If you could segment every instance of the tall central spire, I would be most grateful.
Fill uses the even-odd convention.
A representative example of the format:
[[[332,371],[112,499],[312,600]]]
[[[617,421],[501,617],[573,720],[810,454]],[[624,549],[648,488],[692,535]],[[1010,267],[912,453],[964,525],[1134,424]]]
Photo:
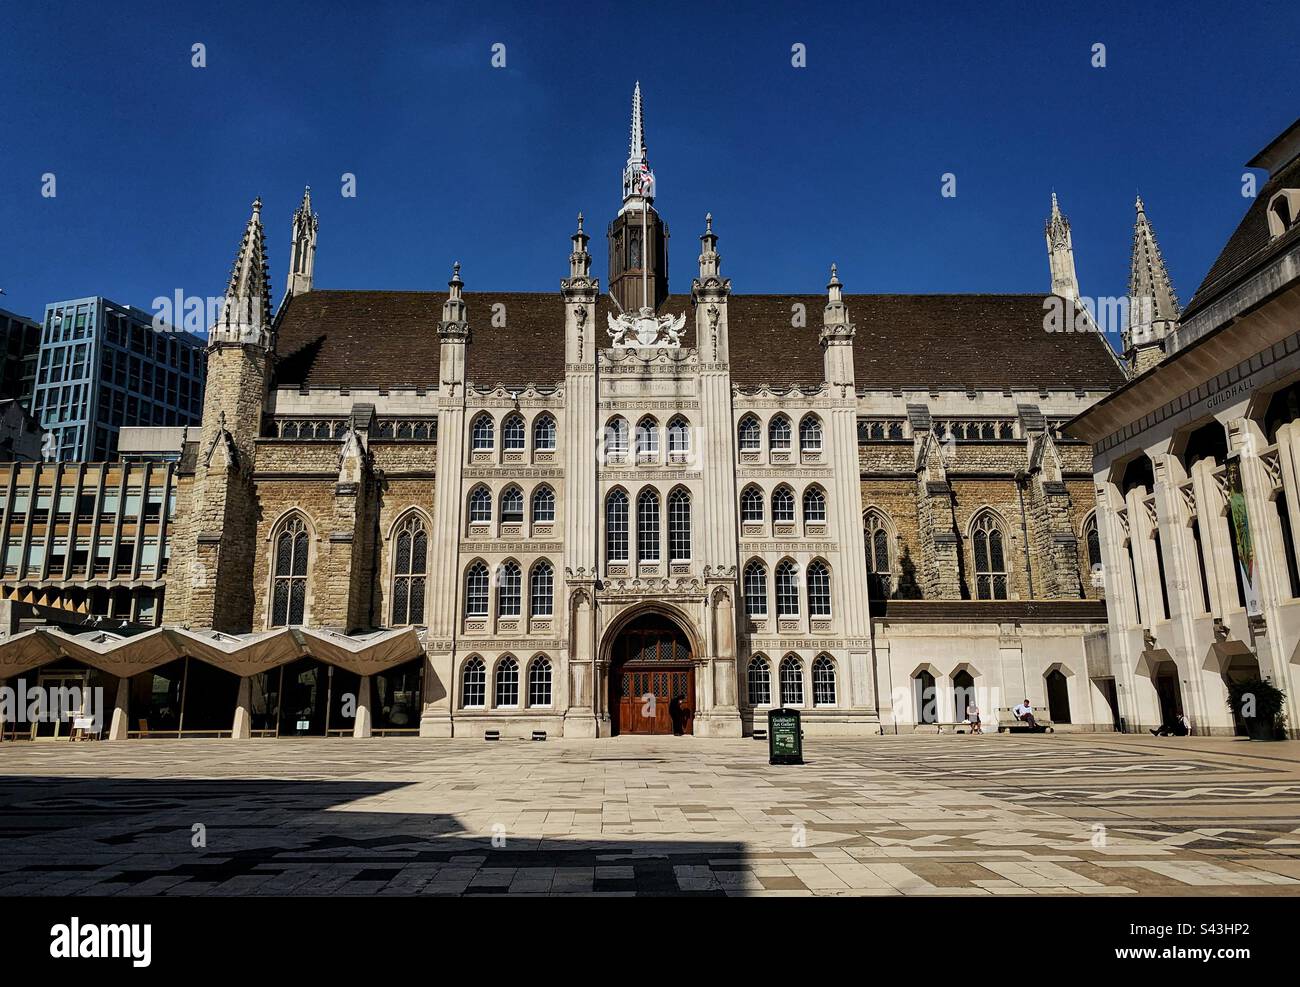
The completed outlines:
[[[623,200],[625,209],[631,206],[639,208],[642,202],[652,202],[654,198],[654,179],[649,167],[646,147],[642,99],[638,81],[635,86],[632,101],[631,123],[628,159],[623,174]]]
[[[608,230],[610,250],[609,293],[618,310],[635,313],[646,307],[654,312],[667,296],[667,248],[668,230],[653,205],[655,198],[655,177],[649,166],[646,146],[642,97],[638,80],[633,91],[628,159],[623,174],[623,194],[622,205]]]
[[[638,80],[634,88],[632,107],[631,133],[629,153],[629,163],[644,160],[646,148],[644,136],[644,120],[641,93]]]

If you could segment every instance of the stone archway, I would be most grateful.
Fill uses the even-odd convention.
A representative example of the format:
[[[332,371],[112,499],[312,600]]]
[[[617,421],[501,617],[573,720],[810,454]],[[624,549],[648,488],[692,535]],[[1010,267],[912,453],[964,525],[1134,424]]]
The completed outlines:
[[[687,621],[667,608],[648,607],[635,610],[617,622],[607,635],[602,655],[607,667],[607,703],[612,734],[692,734],[697,710],[696,668],[698,651],[694,635]]]

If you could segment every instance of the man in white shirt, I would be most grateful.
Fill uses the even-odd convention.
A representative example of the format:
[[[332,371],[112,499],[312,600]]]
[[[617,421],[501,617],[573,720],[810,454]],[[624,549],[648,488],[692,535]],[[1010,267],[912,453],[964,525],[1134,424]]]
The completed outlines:
[[[1032,731],[1037,731],[1039,728],[1033,715],[1033,709],[1027,697],[1022,703],[1013,708],[1013,713],[1019,721],[1026,723]]]

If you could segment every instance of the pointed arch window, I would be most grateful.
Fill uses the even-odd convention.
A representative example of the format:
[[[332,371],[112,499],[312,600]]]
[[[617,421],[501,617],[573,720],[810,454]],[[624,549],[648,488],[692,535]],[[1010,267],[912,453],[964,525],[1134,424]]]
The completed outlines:
[[[760,489],[756,486],[751,485],[743,489],[741,497],[741,516],[742,522],[762,522],[764,513],[764,498]]]
[[[619,416],[610,420],[606,425],[605,434],[606,451],[609,456],[616,458],[621,458],[627,455],[629,438],[627,421]]]
[[[606,505],[606,553],[608,562],[626,562],[628,558],[628,499],[626,493],[621,490],[614,490],[608,495]]]
[[[394,544],[393,585],[393,627],[424,623],[428,543],[427,531],[420,515],[412,514],[399,524]]]
[[[471,492],[469,502],[469,520],[471,524],[480,523],[487,523],[491,521],[492,501],[491,495],[487,487],[480,485]]]
[[[485,707],[486,687],[486,667],[482,659],[473,656],[465,664],[462,674],[462,681],[461,702],[462,708],[481,708]]]
[[[836,676],[834,663],[828,656],[822,655],[813,661],[812,670],[812,678],[813,700],[814,706],[836,706]]]
[[[482,561],[476,561],[466,570],[465,595],[464,609],[466,618],[475,618],[486,617],[488,613],[489,589],[489,576],[487,567]]]
[[[501,499],[501,512],[500,516],[503,523],[515,523],[522,522],[524,510],[524,499],[521,489],[517,486],[511,485],[502,492]]]
[[[535,420],[533,429],[534,439],[534,450],[540,452],[549,452],[556,450],[557,440],[557,428],[555,418],[548,413],[543,413]]]
[[[751,617],[766,617],[768,611],[767,590],[767,569],[762,561],[755,559],[745,566],[743,584],[746,614]]]
[[[829,617],[831,613],[831,600],[830,577],[829,569],[825,563],[818,560],[809,564],[806,571],[809,614],[813,617]]]
[[[659,428],[657,420],[652,417],[646,417],[639,421],[636,428],[636,454],[639,461],[657,461],[659,453]]]
[[[758,418],[751,414],[742,418],[738,426],[738,444],[740,452],[758,452],[761,448],[761,428]]]
[[[791,447],[791,439],[792,433],[790,421],[783,415],[777,415],[772,420],[769,426],[769,447],[771,451],[789,451]]]
[[[807,489],[804,495],[803,501],[804,519],[805,523],[813,523],[824,524],[826,520],[826,500],[825,495],[821,489],[815,486]]]
[[[515,561],[507,561],[498,568],[498,583],[497,610],[498,616],[505,618],[518,617],[521,612],[521,568]]]
[[[669,562],[688,561],[691,557],[691,508],[689,494],[683,489],[677,488],[668,497],[668,522]]]
[[[667,426],[668,436],[668,450],[670,457],[684,457],[690,450],[690,432],[689,425],[685,418],[679,415],[671,418]]]
[[[780,696],[783,706],[801,707],[804,703],[803,665],[800,659],[792,654],[782,659],[779,668]]]
[[[528,695],[528,703],[530,707],[548,707],[552,705],[552,667],[549,659],[543,656],[539,656],[533,662],[529,670],[528,679],[529,690]]]
[[[272,626],[289,626],[304,624],[309,566],[309,536],[307,526],[302,516],[294,514],[282,521],[275,539],[275,561],[272,598]]]
[[[555,522],[555,494],[549,486],[541,486],[534,493],[532,500],[532,524],[548,524]]]
[[[640,561],[657,563],[660,559],[660,501],[657,492],[652,489],[646,489],[639,495],[637,509],[638,555]]]
[[[511,656],[507,656],[499,661],[496,668],[495,681],[494,706],[499,707],[516,707],[519,703],[519,668],[517,660]]]
[[[776,583],[777,613],[778,617],[787,617],[799,615],[799,583],[797,569],[794,563],[789,560],[784,560],[776,567]]]
[[[533,567],[530,578],[530,614],[534,617],[549,617],[553,615],[553,568],[548,560],[541,560]]]
[[[474,419],[471,430],[471,446],[473,451],[490,451],[494,445],[495,424],[491,416],[484,412]]]
[[[747,674],[748,686],[748,698],[750,707],[770,706],[772,701],[771,688],[771,673],[770,666],[766,658],[762,656],[755,656],[750,661]]]
[[[870,591],[875,595],[886,598],[893,594],[893,577],[889,530],[884,517],[878,511],[869,510],[864,519],[864,534],[866,561],[870,584]]]
[[[793,493],[789,488],[783,485],[779,487],[774,491],[772,500],[773,504],[772,509],[773,521],[777,523],[786,522],[793,522],[795,518],[795,501]]]
[[[1091,515],[1084,524],[1084,539],[1088,571],[1085,575],[1086,580],[1093,580],[1103,565],[1100,544],[1099,531],[1095,515]]]
[[[511,413],[502,424],[503,444],[504,451],[513,452],[524,451],[526,438],[526,427],[523,417],[517,413]]]
[[[1008,579],[1005,560],[1005,535],[995,516],[986,511],[979,516],[972,527],[973,548],[975,563],[977,598],[987,600],[1006,600],[1008,596]]]
[[[800,444],[802,452],[819,452],[822,448],[822,426],[820,420],[815,415],[808,415],[800,422]]]

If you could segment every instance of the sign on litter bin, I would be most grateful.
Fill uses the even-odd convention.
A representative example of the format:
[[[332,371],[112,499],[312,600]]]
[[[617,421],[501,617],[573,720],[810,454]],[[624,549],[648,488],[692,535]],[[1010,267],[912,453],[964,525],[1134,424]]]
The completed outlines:
[[[803,765],[801,718],[798,710],[786,708],[768,710],[769,763],[774,765],[783,764]]]

